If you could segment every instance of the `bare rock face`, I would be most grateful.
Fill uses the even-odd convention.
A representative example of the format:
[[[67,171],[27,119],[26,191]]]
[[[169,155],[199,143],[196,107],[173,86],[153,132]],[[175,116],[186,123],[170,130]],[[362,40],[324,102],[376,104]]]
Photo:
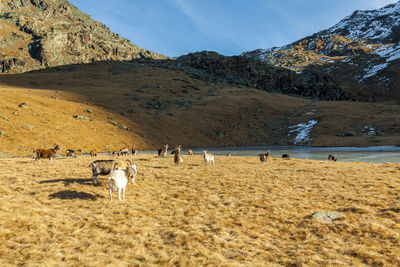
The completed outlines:
[[[181,65],[190,67],[201,71],[195,74],[196,77],[201,79],[244,86],[254,87],[266,91],[297,95],[324,100],[354,100],[353,94],[345,91],[335,79],[317,68],[309,69],[301,75],[296,74],[296,72],[283,68],[275,66],[267,62],[258,59],[238,56],[229,57],[221,55],[215,52],[204,51],[202,52],[192,53],[176,58]]]
[[[161,59],[167,57],[141,48],[133,44],[128,40],[112,32],[103,24],[93,20],[90,16],[83,13],[66,0],[2,0],[0,7],[1,14],[0,21],[0,56],[0,72],[21,72],[53,66],[109,60],[129,60],[137,58],[150,58]]]

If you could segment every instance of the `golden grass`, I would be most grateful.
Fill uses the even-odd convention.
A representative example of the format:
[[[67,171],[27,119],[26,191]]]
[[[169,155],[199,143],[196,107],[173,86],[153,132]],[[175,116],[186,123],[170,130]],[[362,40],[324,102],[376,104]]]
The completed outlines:
[[[0,188],[2,203],[0,210],[0,265],[56,266],[153,265],[180,265],[187,266],[210,265],[227,266],[304,265],[358,266],[367,265],[400,266],[400,164],[377,164],[315,161],[294,159],[286,160],[273,158],[263,165],[257,157],[216,157],[215,168],[204,166],[201,156],[184,156],[184,166],[180,169],[175,169],[172,156],[164,160],[159,160],[152,155],[138,155],[136,161],[138,168],[138,176],[134,184],[128,184],[125,201],[109,200],[105,176],[101,178],[102,186],[94,186],[91,180],[91,170],[87,166],[94,158],[82,157],[75,159],[58,158],[51,165],[45,160],[38,164],[31,158],[0,158],[1,179]],[[320,210],[342,211],[347,215],[343,220],[327,223],[306,219],[307,215]]]

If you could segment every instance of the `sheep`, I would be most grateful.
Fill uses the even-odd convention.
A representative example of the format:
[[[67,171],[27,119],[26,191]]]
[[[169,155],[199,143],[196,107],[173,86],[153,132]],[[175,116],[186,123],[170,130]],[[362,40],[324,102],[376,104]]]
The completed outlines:
[[[180,155],[181,147],[180,145],[176,147],[174,153],[175,151],[174,155],[175,153],[174,157],[174,161],[175,167],[179,168],[180,166],[183,162],[183,160],[181,156]]]
[[[268,149],[265,154],[258,154],[260,161],[264,164],[266,162],[270,152]]]
[[[89,164],[89,168],[90,166],[92,169],[93,177],[93,181],[96,180],[98,185],[99,183],[99,181],[97,177],[99,175],[108,175],[111,171],[114,166],[117,162],[114,160],[97,160]]]
[[[40,159],[43,158],[49,158],[49,162],[51,163],[53,158],[55,158],[55,154],[56,154],[58,150],[62,150],[60,146],[57,144],[55,144],[55,147],[51,149],[43,149],[39,148],[33,151],[35,153],[36,153],[35,161],[38,161],[40,164]]]
[[[162,147],[164,148],[158,150],[158,158],[165,158],[167,155],[168,148],[168,144],[166,144]]]
[[[93,157],[97,157],[97,151],[98,150],[94,149],[90,151],[90,156]]]
[[[126,186],[130,178],[133,184],[137,173],[137,166],[129,160],[126,160],[130,163],[129,164],[126,169],[114,169],[116,165],[117,164],[114,164],[110,173],[108,177],[109,190],[110,200],[112,200],[112,192],[118,192],[118,199],[121,200],[121,190],[122,192],[122,199],[125,200],[125,192]]]
[[[74,150],[68,149],[66,151],[66,157],[75,157],[76,158],[77,157]]]
[[[209,163],[210,167],[212,163],[214,167],[215,166],[214,155],[207,153],[207,151],[205,150],[202,152],[204,153],[203,157],[205,162],[205,165],[208,165]]]
[[[289,159],[290,155],[289,157],[289,154],[282,154],[282,159]]]
[[[337,158],[333,155],[328,155],[328,161],[337,161]]]
[[[193,152],[190,148],[188,151],[188,155],[193,155]]]

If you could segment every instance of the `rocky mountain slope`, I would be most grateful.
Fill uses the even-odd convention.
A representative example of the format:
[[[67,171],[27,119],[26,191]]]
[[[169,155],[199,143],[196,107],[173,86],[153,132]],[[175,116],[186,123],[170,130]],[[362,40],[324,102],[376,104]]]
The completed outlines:
[[[311,69],[302,75],[298,75],[293,71],[261,61],[257,59],[235,56],[231,57],[223,56],[217,53],[204,51],[190,54],[179,57],[176,61],[180,66],[189,67],[196,70],[193,76],[206,80],[217,82],[224,84],[226,83],[238,86],[248,86],[270,92],[274,92],[292,95],[303,96],[323,100],[355,100],[353,95],[343,90],[341,86],[333,79],[330,76],[326,75],[318,69]],[[190,73],[186,68],[182,68],[185,72]]]
[[[166,58],[165,56],[143,49],[133,44],[128,40],[112,32],[103,24],[94,20],[88,15],[83,13],[66,0],[2,0],[0,4],[0,72],[21,72],[54,66],[109,60],[129,60],[135,58]]]
[[[285,46],[266,49],[260,49],[243,53],[242,56],[248,58],[257,58],[273,65],[292,70],[301,75],[311,69],[318,69],[338,81],[339,85],[358,100],[400,100],[400,84],[398,79],[400,71],[400,1],[380,9],[364,11],[356,11],[332,27]]]

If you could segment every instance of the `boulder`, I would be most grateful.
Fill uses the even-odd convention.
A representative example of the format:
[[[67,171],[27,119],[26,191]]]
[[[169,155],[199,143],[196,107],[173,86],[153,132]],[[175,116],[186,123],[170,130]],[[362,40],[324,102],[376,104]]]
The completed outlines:
[[[346,216],[345,215],[345,214],[340,212],[332,211],[317,211],[306,217],[306,218],[311,219],[315,219],[317,220],[331,223],[336,220],[341,219]]]

